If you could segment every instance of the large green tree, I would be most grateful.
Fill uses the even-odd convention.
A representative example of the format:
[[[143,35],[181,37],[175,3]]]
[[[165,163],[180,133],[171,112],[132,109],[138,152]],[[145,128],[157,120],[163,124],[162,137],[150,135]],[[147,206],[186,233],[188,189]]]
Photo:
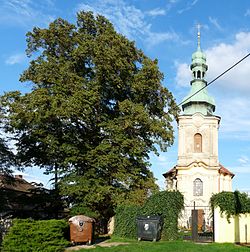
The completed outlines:
[[[22,74],[20,80],[31,83],[32,89],[30,93],[11,92],[2,97],[2,105],[6,110],[6,130],[14,135],[17,142],[17,157],[20,163],[26,165],[36,165],[56,174],[56,182],[62,195],[73,205],[79,205],[106,216],[110,215],[114,205],[124,200],[142,203],[149,191],[156,189],[154,178],[149,169],[148,154],[152,151],[157,153],[157,144],[163,151],[173,143],[173,129],[171,122],[177,116],[178,110],[172,95],[161,83],[163,76],[157,65],[157,60],[151,60],[129,40],[116,32],[113,26],[105,17],[88,12],[80,12],[77,16],[77,23],[74,25],[60,18],[51,23],[47,29],[35,27],[32,32],[27,32],[27,54],[32,58],[29,67]]]

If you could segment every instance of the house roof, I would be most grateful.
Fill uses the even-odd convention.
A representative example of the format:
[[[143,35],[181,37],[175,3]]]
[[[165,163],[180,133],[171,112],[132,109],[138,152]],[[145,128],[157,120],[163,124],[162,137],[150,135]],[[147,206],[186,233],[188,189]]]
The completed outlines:
[[[36,187],[32,184],[23,179],[23,177],[19,175],[15,176],[15,177],[13,176],[0,174],[0,189],[5,189],[15,191],[28,193],[32,190],[36,189]]]

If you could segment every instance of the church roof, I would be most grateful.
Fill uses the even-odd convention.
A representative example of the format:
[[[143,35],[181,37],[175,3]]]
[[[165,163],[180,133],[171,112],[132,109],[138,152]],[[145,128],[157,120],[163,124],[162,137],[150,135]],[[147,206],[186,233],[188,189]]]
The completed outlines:
[[[200,32],[198,29],[198,47],[196,51],[192,55],[192,63],[190,67],[191,69],[193,78],[190,83],[191,85],[191,89],[188,95],[183,99],[182,104],[182,109],[184,114],[193,114],[199,112],[205,115],[212,115],[215,110],[215,101],[213,97],[209,95],[206,87],[207,83],[205,77],[208,67],[206,63],[206,56],[202,51],[200,45]]]
[[[234,174],[227,169],[225,167],[220,164],[218,165],[220,166],[219,173],[225,175],[230,175],[232,178],[236,175]]]
[[[224,167],[223,165],[219,164],[219,168],[220,167],[218,171],[220,175],[221,174],[222,174],[226,176],[227,175],[231,176],[232,178],[236,175],[234,174]],[[174,167],[167,171],[166,173],[162,174],[165,178],[170,177],[172,177],[174,175],[175,177],[177,170],[177,166],[174,166]],[[194,161],[193,163],[195,163]]]
[[[171,175],[172,176],[176,171],[176,166],[174,166],[174,167],[170,169],[170,170],[163,174],[162,174],[165,178],[170,176]]]

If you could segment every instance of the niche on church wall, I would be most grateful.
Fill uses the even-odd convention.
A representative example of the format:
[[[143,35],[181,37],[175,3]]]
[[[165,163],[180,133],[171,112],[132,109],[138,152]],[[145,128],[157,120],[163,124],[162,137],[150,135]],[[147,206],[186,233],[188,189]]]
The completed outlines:
[[[202,135],[198,133],[197,132],[194,136],[194,152],[198,153],[202,152]]]

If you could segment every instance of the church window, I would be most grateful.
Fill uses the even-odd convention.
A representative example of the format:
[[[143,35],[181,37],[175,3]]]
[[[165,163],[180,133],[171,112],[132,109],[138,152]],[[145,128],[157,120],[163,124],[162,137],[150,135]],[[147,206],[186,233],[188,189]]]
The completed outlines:
[[[194,135],[194,152],[202,152],[202,135],[198,133]]]
[[[201,179],[197,178],[196,178],[193,183],[193,195],[196,196],[203,196],[203,183]]]
[[[201,77],[201,73],[200,69],[197,73],[197,78],[200,79]]]

